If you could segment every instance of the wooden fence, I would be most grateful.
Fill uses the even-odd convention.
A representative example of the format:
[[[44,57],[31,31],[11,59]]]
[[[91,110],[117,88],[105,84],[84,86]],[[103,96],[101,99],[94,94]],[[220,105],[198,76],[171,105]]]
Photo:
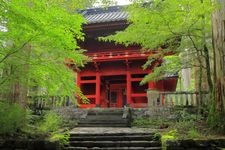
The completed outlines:
[[[47,110],[53,108],[63,106],[70,106],[75,104],[75,102],[71,97],[67,96],[52,96],[44,95],[42,96],[28,96],[29,103],[29,107],[36,113],[38,114],[42,113],[43,110]]]
[[[148,100],[148,104],[150,107],[161,106],[166,106],[170,107],[177,106],[202,106],[207,105],[209,100],[209,96],[208,92],[205,91],[201,92],[202,96],[202,100],[201,100],[199,92],[185,91],[167,92],[163,92],[147,90]]]
[[[201,101],[199,92],[175,91],[177,92],[163,92],[147,90],[148,103],[148,107],[164,107],[185,106],[196,106],[198,107],[207,105],[209,100],[209,96],[208,92],[202,92],[202,96],[203,98]],[[39,114],[44,110],[53,108],[61,106],[69,106],[76,105],[76,103],[75,96],[72,101],[72,98],[68,96],[29,96],[29,105],[31,109],[35,112]]]

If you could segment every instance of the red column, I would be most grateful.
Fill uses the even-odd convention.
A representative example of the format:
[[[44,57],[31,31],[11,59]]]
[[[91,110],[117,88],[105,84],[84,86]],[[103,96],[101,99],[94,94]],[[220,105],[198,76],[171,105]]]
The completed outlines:
[[[80,89],[80,86],[81,82],[80,84],[81,78],[79,73],[77,73],[77,85]]]
[[[127,93],[127,104],[130,105],[131,103],[131,75],[129,70],[128,69],[126,73],[127,83],[126,87]]]
[[[101,106],[100,105],[100,84],[101,80],[100,82],[100,76],[99,72],[96,72],[96,100],[95,98],[96,101],[95,102],[97,107]]]
[[[77,85],[80,89],[81,85],[81,81],[80,83],[81,80],[81,77],[79,73],[77,73],[77,81],[76,79],[77,83]],[[78,98],[78,103],[80,104],[81,103],[80,98],[77,94]]]
[[[151,90],[155,90],[155,83],[153,81],[149,81],[148,84],[148,88]],[[149,73],[150,74],[152,71],[149,72]]]
[[[150,90],[154,90],[155,89],[155,85],[153,81],[149,81],[148,83],[148,87]]]

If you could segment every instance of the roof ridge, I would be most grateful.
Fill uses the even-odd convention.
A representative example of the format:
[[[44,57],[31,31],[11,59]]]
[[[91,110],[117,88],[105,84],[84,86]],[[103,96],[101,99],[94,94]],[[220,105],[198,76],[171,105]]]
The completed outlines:
[[[87,15],[91,13],[91,14],[104,13],[118,11],[122,11],[122,9],[127,7],[129,5],[113,5],[115,6],[101,7],[96,7],[84,9],[79,11],[79,13],[81,13],[83,15]]]

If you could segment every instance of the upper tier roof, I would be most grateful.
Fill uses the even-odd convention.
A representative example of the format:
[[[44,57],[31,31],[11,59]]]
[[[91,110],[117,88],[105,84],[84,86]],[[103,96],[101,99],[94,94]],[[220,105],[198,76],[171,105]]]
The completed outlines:
[[[124,6],[109,6],[111,7],[99,8],[94,8],[83,10],[80,11],[80,12],[87,20],[87,24],[104,23],[109,22],[120,21],[124,21],[128,19],[128,13],[123,10],[124,8]]]

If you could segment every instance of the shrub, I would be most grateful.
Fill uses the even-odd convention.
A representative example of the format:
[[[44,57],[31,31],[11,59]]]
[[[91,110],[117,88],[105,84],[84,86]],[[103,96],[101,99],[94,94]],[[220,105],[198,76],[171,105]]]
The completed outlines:
[[[194,128],[189,129],[188,133],[188,137],[192,139],[200,137],[200,132],[199,134],[198,130],[193,127]]]
[[[52,111],[48,111],[50,112],[47,112],[47,115],[46,113],[42,122],[41,120],[40,127],[40,131],[42,131],[42,132],[47,134],[51,132],[55,132],[59,130],[61,125],[62,125],[62,120],[60,116],[56,113]]]
[[[26,125],[27,121],[27,115],[26,110],[17,104],[7,104],[9,103],[0,102],[0,134],[2,135],[13,134],[20,130]]]
[[[70,144],[69,143],[69,141],[70,135],[68,131],[61,133],[53,133],[50,138],[50,141],[59,141],[59,142],[61,145],[62,146]]]
[[[53,141],[58,141],[61,147],[62,146],[67,145],[69,143],[69,139],[70,135],[68,131],[62,130],[62,129],[64,125],[63,119],[57,113],[53,111],[50,111],[46,113],[40,123],[40,128],[39,128],[43,135],[44,133],[48,138],[48,140]]]
[[[178,135],[177,130],[170,130],[169,132],[165,132],[161,135],[162,149],[165,150],[166,148],[166,141],[170,140],[171,141],[178,139],[177,138],[177,133]]]

